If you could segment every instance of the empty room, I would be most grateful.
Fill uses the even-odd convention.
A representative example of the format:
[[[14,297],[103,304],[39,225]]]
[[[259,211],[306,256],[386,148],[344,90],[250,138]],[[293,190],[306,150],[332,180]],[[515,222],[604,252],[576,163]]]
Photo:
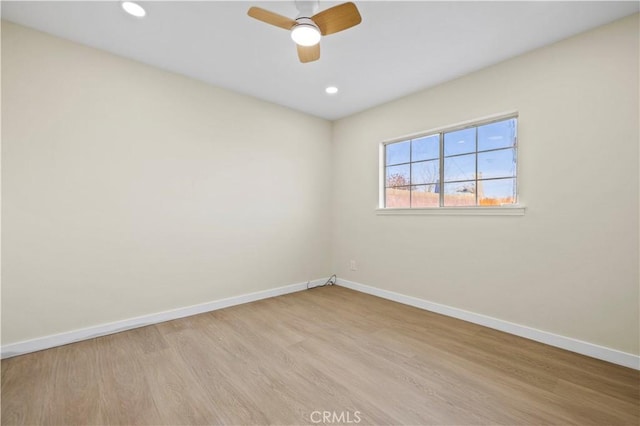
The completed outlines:
[[[639,425],[640,418],[640,5],[637,1],[377,1],[1,1],[1,425]]]

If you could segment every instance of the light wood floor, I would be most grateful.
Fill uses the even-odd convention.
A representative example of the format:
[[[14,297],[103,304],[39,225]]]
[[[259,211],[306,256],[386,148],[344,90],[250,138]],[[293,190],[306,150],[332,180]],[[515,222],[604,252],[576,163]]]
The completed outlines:
[[[590,425],[639,424],[639,372],[606,363],[475,325],[337,287],[328,287],[292,294],[8,359],[2,361],[2,424],[57,425],[88,424],[309,424],[322,419],[322,411],[336,412],[337,420],[374,424],[503,424],[514,425],[569,424]]]

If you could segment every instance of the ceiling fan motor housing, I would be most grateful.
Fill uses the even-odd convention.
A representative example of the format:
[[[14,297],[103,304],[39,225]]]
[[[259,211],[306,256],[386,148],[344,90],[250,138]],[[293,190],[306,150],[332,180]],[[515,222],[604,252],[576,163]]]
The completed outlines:
[[[298,18],[303,17],[310,17],[314,15],[318,11],[319,7],[319,0],[295,0],[295,4],[297,9],[299,13]]]

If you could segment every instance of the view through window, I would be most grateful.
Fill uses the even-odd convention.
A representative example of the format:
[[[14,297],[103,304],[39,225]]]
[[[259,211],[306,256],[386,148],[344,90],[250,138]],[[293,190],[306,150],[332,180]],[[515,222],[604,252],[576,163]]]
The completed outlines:
[[[384,208],[460,207],[469,206],[493,206],[512,205],[517,202],[517,117],[511,117],[495,121],[478,123],[461,128],[424,135],[416,138],[385,144],[383,149],[384,161]]]

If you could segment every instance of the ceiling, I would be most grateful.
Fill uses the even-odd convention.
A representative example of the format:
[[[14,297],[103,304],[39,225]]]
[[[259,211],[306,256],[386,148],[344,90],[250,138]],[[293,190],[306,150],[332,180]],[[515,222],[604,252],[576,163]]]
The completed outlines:
[[[363,23],[351,29],[322,38],[320,61],[301,64],[288,31],[262,23],[247,16],[248,7],[255,5],[292,18],[298,16],[294,0],[275,2],[253,1],[204,1],[142,2],[148,14],[143,20],[125,14],[117,1],[26,2],[2,1],[2,18],[17,23],[212,84],[331,120],[338,119],[462,75],[639,11],[639,2],[578,2],[446,2],[356,1]],[[324,90],[327,85],[336,85],[340,91],[335,95],[327,95]],[[342,2],[320,2],[321,11]]]

